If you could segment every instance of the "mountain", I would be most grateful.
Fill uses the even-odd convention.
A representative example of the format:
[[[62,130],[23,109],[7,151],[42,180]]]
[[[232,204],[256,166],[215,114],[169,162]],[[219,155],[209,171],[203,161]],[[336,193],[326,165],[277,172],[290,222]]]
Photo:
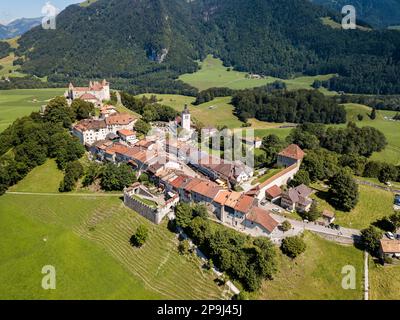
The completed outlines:
[[[222,59],[227,66],[232,66],[239,70],[285,78],[298,74],[314,75],[319,74],[336,73],[340,75],[325,85],[332,89],[358,93],[400,93],[399,73],[400,69],[400,33],[395,31],[369,31],[336,29],[324,24],[321,18],[328,17],[337,21],[341,17],[306,0],[157,0],[99,0],[87,7],[76,5],[69,6],[57,16],[57,30],[43,30],[40,26],[24,34],[19,41],[20,46],[16,53],[26,59],[21,69],[26,73],[42,77],[47,75],[50,82],[65,83],[69,81],[84,82],[92,78],[110,78],[118,88],[127,88],[134,92],[146,91],[192,93],[194,89],[175,80],[180,74],[195,71],[198,67],[196,61],[211,53]]]
[[[325,6],[340,13],[342,8],[346,5],[352,4],[356,9],[357,14],[358,18],[366,22],[372,26],[376,28],[386,28],[393,25],[400,25],[400,0],[355,0],[351,1],[351,3],[347,0],[310,0],[316,3]]]
[[[17,36],[21,35],[33,28],[41,24],[42,18],[22,18],[13,21],[6,25],[0,25],[0,39],[6,39],[13,38]]]

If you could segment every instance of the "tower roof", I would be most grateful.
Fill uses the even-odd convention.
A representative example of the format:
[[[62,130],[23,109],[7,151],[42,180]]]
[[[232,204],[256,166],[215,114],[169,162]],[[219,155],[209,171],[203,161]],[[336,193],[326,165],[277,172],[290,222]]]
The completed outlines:
[[[190,112],[187,104],[186,103],[183,111],[183,114],[190,114]]]

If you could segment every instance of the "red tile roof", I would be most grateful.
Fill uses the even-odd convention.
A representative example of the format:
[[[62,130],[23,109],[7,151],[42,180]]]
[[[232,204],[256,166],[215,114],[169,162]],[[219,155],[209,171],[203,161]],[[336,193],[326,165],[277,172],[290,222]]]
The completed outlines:
[[[97,97],[96,97],[92,94],[88,93],[86,93],[82,95],[79,99],[84,100],[98,100]]]
[[[133,131],[124,129],[123,130],[119,130],[118,133],[125,136],[133,136],[137,134]]]
[[[237,202],[235,207],[233,208],[237,211],[246,214],[250,211],[253,206],[255,202],[255,198],[251,197],[247,195],[242,195],[238,201]]]
[[[223,206],[226,202],[230,196],[231,194],[231,192],[226,190],[222,190],[224,191],[219,192],[214,199],[214,203],[215,202]]]
[[[179,176],[171,182],[170,181],[171,186],[177,189],[181,188],[184,184],[188,181],[189,177],[184,175],[180,175],[182,176]]]
[[[130,124],[137,119],[137,118],[132,115],[125,113],[120,114],[112,115],[105,119],[107,125],[128,125]]]
[[[301,160],[304,158],[305,154],[303,150],[297,145],[295,144],[291,144],[285,149],[280,152],[279,155],[282,156],[297,160]]]
[[[265,210],[255,206],[247,216],[246,218],[250,221],[258,224],[265,228],[269,233],[273,232],[275,229],[279,224],[276,220],[272,218],[268,211]]]
[[[268,196],[273,199],[279,197],[282,193],[282,192],[281,188],[276,185],[275,185],[270,188],[266,190],[266,196]]]

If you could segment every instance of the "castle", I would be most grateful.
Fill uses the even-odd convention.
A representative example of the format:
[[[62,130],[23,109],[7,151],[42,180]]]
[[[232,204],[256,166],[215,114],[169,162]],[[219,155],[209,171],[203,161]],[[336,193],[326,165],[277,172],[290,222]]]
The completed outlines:
[[[101,107],[103,101],[107,101],[111,99],[110,90],[110,85],[105,79],[101,82],[92,82],[91,80],[88,87],[76,87],[70,82],[68,89],[65,93],[65,96],[70,104],[74,99],[81,99],[93,103],[96,107]]]

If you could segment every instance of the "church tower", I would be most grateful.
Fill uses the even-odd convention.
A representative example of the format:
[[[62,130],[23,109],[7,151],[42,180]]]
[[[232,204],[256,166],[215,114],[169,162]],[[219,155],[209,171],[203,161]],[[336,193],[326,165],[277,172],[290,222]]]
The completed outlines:
[[[187,131],[190,132],[191,128],[191,115],[187,104],[186,104],[184,109],[182,113],[182,128]]]

